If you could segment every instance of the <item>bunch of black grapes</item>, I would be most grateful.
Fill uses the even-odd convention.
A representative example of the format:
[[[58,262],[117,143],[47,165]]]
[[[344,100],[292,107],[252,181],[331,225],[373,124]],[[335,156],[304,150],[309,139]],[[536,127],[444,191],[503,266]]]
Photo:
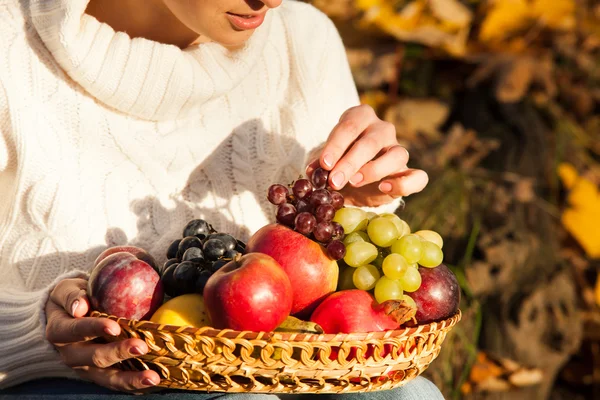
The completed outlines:
[[[190,220],[183,230],[182,239],[178,239],[172,242],[167,251],[167,260],[160,270],[162,280],[166,294],[172,297],[190,293],[202,293],[209,278],[217,271],[235,258],[239,254],[243,254],[246,244],[228,234],[217,232],[209,223],[202,219]]]

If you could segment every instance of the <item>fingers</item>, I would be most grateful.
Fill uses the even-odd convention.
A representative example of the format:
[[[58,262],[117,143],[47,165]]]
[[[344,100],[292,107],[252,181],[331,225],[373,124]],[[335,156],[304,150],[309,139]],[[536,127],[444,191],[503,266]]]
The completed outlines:
[[[387,148],[383,155],[365,164],[355,176],[351,177],[349,183],[356,187],[361,187],[374,182],[378,182],[389,176],[405,171],[407,168],[406,166],[409,160],[409,155],[407,150],[403,147],[398,145]]]
[[[368,126],[361,136],[355,141],[347,152],[336,164],[330,174],[330,184],[334,189],[339,190],[350,180],[353,181],[361,177],[356,175],[362,167],[376,157],[381,151],[392,143],[396,144],[395,129],[393,125],[387,122],[379,122]]]
[[[85,315],[89,310],[89,305],[86,294],[87,281],[83,279],[67,279],[58,283],[58,284],[50,294],[50,299],[56,304],[62,307],[73,317],[79,317]]]
[[[115,369],[105,369],[93,367],[86,367],[86,368],[78,370],[78,374],[84,379],[94,382],[99,385],[118,391],[135,392],[156,386],[160,381],[160,377],[156,372],[151,370],[141,371],[123,371]]]
[[[394,198],[411,195],[412,194],[417,193],[423,190],[427,184],[429,179],[427,173],[424,171],[416,169],[408,169],[404,171],[383,180],[379,185],[379,190],[384,193]]]
[[[345,112],[340,119],[339,123],[334,127],[322,152],[320,158],[320,163],[323,168],[330,171],[342,157],[354,141],[373,123],[378,120],[376,115],[372,108],[368,106],[362,105],[350,109]]]
[[[47,303],[46,312],[48,320],[46,330],[47,339],[51,342],[56,344],[69,343],[89,340],[96,337],[108,335],[117,336],[120,334],[120,327],[118,323],[110,319],[85,317],[81,318],[73,318],[61,307],[51,301]]]
[[[73,367],[91,366],[99,368],[108,368],[115,364],[130,358],[139,356],[147,353],[148,349],[147,345],[143,340],[137,339],[128,339],[107,344],[99,344],[87,342],[81,342],[63,346],[59,349],[64,361],[68,366]]]

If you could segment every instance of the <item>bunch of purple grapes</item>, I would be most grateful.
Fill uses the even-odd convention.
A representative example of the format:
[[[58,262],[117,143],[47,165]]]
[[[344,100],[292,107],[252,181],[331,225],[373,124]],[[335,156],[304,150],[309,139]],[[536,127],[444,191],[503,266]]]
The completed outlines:
[[[331,190],[327,185],[329,172],[321,168],[317,168],[314,172],[311,180],[303,178],[294,181],[289,188],[280,184],[274,184],[269,187],[267,197],[270,202],[278,207],[276,215],[277,222],[287,226],[321,244],[326,246],[329,256],[336,260],[342,259],[346,252],[345,246],[341,241],[344,237],[344,229],[339,223],[332,221],[336,211],[344,206],[344,198],[339,192]]]

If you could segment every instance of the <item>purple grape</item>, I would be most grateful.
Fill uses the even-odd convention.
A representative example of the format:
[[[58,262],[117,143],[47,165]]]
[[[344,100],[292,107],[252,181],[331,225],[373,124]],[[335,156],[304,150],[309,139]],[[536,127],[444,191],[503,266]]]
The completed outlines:
[[[340,241],[338,240],[332,240],[327,246],[327,250],[330,257],[335,260],[339,260],[343,258],[345,256],[346,252],[346,248],[344,244]]]
[[[297,215],[295,219],[295,229],[300,233],[305,235],[309,235],[314,230],[316,223],[317,225],[316,219],[313,215],[307,212],[302,212]]]
[[[276,220],[280,223],[289,227],[293,228],[297,212],[295,207],[291,204],[287,203],[282,203],[284,204],[279,205],[276,216]]]
[[[342,225],[336,222],[331,222],[331,223],[333,227],[333,232],[332,239],[335,240],[341,240],[344,238],[345,234],[344,229]]]
[[[335,215],[335,209],[333,205],[329,204],[323,204],[319,206],[318,206],[315,211],[315,216],[318,222],[325,221],[323,222],[328,222],[332,220]]]
[[[336,211],[340,209],[344,206],[344,198],[342,194],[336,191],[331,191],[330,194],[332,200],[331,204],[332,204]]]
[[[309,180],[307,179],[298,179],[293,185],[292,190],[294,194],[298,199],[302,199],[313,190],[313,188]]]
[[[311,193],[309,198],[308,200],[311,205],[316,208],[317,207],[323,204],[331,204],[332,199],[330,194],[328,190],[324,189],[317,189]]]
[[[298,212],[307,212],[312,213],[314,209],[305,199],[300,199],[302,200],[298,200],[296,206]]]
[[[274,184],[269,187],[268,192],[267,198],[271,203],[275,205],[279,205],[285,203],[287,197],[289,193],[288,188],[280,184]]]
[[[324,189],[327,185],[329,174],[329,172],[325,170],[320,167],[316,168],[318,169],[315,169],[312,175],[312,183],[315,189]]]
[[[316,240],[323,243],[327,243],[331,240],[333,233],[333,227],[331,223],[327,221],[323,221],[317,223],[313,231],[313,234]]]

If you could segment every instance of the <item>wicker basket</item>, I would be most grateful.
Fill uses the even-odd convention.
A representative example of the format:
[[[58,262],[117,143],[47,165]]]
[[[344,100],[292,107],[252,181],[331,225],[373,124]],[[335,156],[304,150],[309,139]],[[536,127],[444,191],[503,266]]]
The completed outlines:
[[[110,318],[118,322],[122,329],[120,337],[112,339],[139,338],[147,343],[150,351],[146,355],[123,362],[118,366],[125,370],[155,370],[162,378],[160,386],[176,389],[196,390],[220,392],[275,393],[345,393],[392,389],[403,385],[423,372],[437,356],[446,335],[461,318],[459,310],[455,315],[444,321],[398,330],[372,333],[332,334],[312,334],[265,332],[245,332],[162,325],[147,321],[133,321],[95,312],[91,316]]]

